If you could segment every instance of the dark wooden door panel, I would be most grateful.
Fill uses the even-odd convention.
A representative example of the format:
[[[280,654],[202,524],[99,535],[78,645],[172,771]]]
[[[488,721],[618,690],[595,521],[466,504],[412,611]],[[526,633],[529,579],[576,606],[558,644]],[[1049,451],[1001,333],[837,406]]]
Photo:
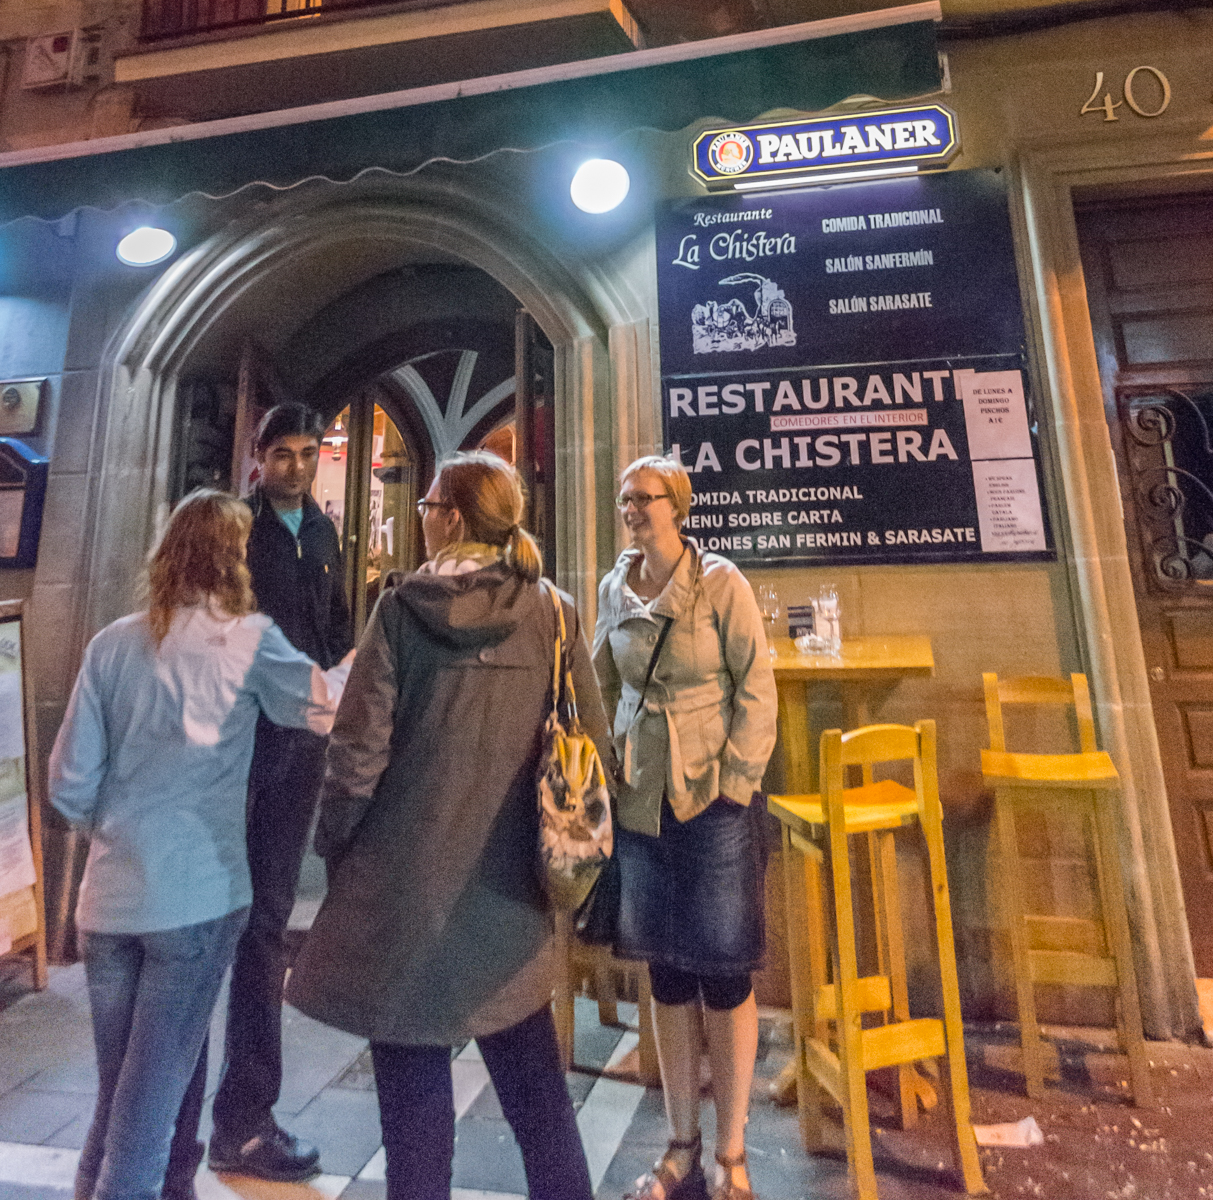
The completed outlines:
[[[1150,676],[1154,714],[1197,969],[1202,976],[1213,976],[1213,196],[1086,206],[1078,211],[1081,250],[1110,431],[1117,463],[1143,648]]]
[[[1196,232],[1186,236],[1181,243],[1174,238],[1125,240],[1108,244],[1108,256],[1113,286],[1124,291],[1161,287],[1170,292],[1177,284],[1192,283],[1199,285],[1207,282],[1209,264],[1213,262],[1213,234]]]

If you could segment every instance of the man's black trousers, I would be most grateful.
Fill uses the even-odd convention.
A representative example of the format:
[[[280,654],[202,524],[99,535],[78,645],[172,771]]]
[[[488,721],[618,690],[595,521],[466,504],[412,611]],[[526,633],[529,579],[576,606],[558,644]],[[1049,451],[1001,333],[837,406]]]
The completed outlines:
[[[215,1131],[228,1144],[239,1144],[270,1126],[282,1081],[281,1008],[287,962],[286,929],[293,906],[307,838],[323,781],[327,739],[307,731],[280,727],[261,717],[258,722],[249,783],[248,850],[253,896],[248,924],[239,942],[233,966],[227,1017],[224,1068],[213,1111]]]

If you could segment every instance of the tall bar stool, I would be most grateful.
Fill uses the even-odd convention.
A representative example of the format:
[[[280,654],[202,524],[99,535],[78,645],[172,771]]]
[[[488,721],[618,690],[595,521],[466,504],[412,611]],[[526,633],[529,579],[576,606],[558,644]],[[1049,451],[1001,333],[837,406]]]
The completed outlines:
[[[954,1164],[969,1194],[985,1193],[972,1126],[936,770],[934,721],[921,721],[913,727],[877,724],[844,734],[835,729],[822,733],[820,756],[821,795],[769,796],[768,809],[781,821],[786,853],[795,1050],[802,1135],[809,1150],[826,1147],[822,1105],[828,1095],[842,1108],[844,1141],[855,1194],[862,1200],[877,1200],[867,1093],[867,1071],[898,1067],[904,1124],[913,1124],[918,1088],[914,1064],[931,1059],[947,1059],[940,1080],[948,1114],[955,1127]],[[927,848],[944,1018],[910,1018],[893,831],[917,824]],[[879,974],[859,977],[848,837],[869,834]],[[873,766],[896,761],[913,762],[914,788],[888,780],[873,782]],[[861,767],[862,786],[845,788],[846,767]],[[863,1028],[864,1014],[872,1014],[884,1023]]]
[[[1044,1051],[1036,1013],[1035,988],[1041,984],[1102,987],[1115,990],[1117,1029],[1129,1063],[1133,1095],[1138,1106],[1153,1107],[1154,1097],[1142,1030],[1141,1015],[1111,809],[1120,779],[1108,754],[1097,749],[1087,678],[1073,673],[1069,680],[1040,677],[1000,678],[994,673],[983,674],[990,749],[982,751],[983,780],[994,791],[998,834],[998,878],[1010,934],[1027,1095],[1036,1099],[1043,1095]],[[1025,866],[1020,854],[1017,815],[1027,811],[1090,829],[1098,920],[1028,912],[1022,886]],[[1004,705],[1073,706],[1079,737],[1080,752],[1064,754],[1008,753],[1002,712]]]
[[[553,996],[553,1013],[563,1069],[567,1071],[577,1067],[574,1058],[575,1023],[575,997],[582,980],[592,979],[600,1025],[620,1026],[616,977],[622,978],[627,988],[637,993],[639,1037],[636,1080],[646,1087],[661,1087],[652,1012],[651,991],[646,963],[616,958],[608,947],[584,945],[571,930],[571,921],[566,914],[557,919],[557,950],[560,971]]]

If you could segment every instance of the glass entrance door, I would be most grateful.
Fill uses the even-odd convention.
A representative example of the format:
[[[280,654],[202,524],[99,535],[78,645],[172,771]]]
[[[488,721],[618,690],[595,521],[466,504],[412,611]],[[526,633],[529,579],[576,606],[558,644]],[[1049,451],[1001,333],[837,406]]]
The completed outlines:
[[[367,618],[391,572],[414,570],[422,560],[420,529],[416,513],[419,485],[416,454],[391,417],[371,396],[360,396],[340,412],[326,432],[312,497],[338,529],[345,558],[347,594],[350,598],[356,636],[360,636]]]

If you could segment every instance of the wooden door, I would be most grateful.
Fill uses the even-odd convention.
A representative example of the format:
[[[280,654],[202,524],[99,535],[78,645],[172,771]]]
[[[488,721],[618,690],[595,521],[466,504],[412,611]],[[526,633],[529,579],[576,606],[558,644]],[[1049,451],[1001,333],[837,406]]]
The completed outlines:
[[[1213,194],[1082,206],[1077,213],[1083,264],[1100,365],[1106,412],[1116,456],[1139,619],[1193,949],[1199,976],[1213,977]]]
[[[529,497],[526,525],[536,538],[544,558],[544,572],[549,578],[556,579],[556,569],[554,354],[552,345],[529,313],[522,308],[517,313],[515,331],[515,418],[517,444],[517,465]]]
[[[242,349],[237,378],[236,410],[231,473],[231,489],[240,497],[250,493],[258,478],[258,468],[255,455],[256,432],[263,418],[271,407],[290,402],[294,399],[270,356],[254,342],[245,342]]]

